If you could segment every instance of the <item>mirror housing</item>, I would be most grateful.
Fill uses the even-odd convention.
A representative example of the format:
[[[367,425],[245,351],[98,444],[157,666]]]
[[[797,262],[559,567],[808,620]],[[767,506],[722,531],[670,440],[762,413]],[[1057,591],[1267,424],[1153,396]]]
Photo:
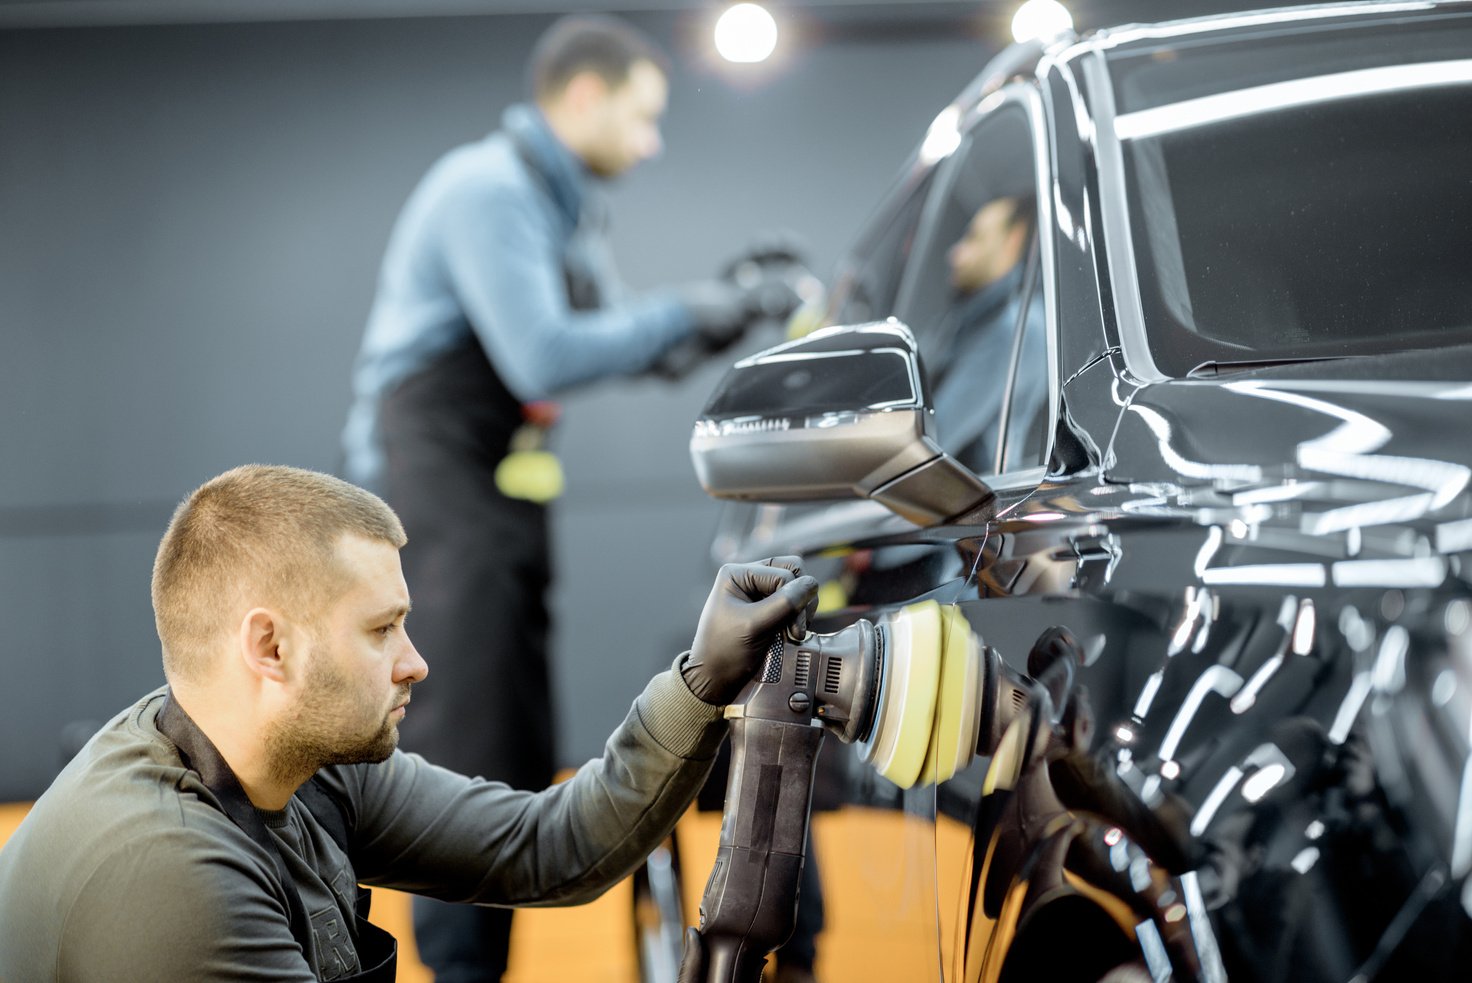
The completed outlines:
[[[929,407],[917,346],[908,327],[893,318],[883,322],[828,328],[740,360],[726,375],[695,423],[690,449],[697,477],[708,494],[718,498],[773,502],[873,498],[917,525],[928,526],[988,511],[996,500],[991,488],[934,443],[934,411]]]

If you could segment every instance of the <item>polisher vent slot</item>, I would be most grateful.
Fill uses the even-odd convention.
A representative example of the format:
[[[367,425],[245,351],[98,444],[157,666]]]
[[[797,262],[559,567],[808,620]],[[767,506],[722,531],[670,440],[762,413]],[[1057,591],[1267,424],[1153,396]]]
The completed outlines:
[[[1011,691],[1011,700],[1014,711],[1021,711],[1026,702],[1026,694],[1020,689],[1013,688]]]
[[[761,677],[761,683],[775,683],[781,680],[784,642],[779,634],[768,650]]]
[[[712,895],[723,882],[723,877],[727,857],[723,856],[718,856],[706,884],[699,911],[700,915],[700,928],[704,929],[707,913],[705,909],[704,900]]]
[[[842,677],[842,660],[837,657],[831,657],[827,663],[824,673],[824,692],[831,694],[837,694],[840,689]]]
[[[794,683],[797,688],[805,689],[809,686],[812,654],[804,650],[799,650],[796,657]]]

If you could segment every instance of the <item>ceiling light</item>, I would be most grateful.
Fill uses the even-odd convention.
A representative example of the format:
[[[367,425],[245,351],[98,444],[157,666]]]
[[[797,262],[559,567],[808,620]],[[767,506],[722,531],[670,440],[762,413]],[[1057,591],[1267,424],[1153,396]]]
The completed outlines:
[[[715,44],[718,51],[727,61],[738,63],[758,63],[769,57],[775,48],[778,34],[776,22],[766,9],[755,3],[737,3],[727,9],[718,20],[715,27]]]
[[[1014,16],[1011,27],[1014,39],[1019,42],[1050,39],[1073,29],[1073,20],[1067,9],[1057,0],[1026,0]]]

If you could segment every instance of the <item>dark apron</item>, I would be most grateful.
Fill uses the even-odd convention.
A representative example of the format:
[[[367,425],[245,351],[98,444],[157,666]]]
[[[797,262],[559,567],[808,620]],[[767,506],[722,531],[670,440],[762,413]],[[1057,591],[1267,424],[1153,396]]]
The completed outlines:
[[[288,874],[277,845],[226,762],[206,736],[182,708],[167,695],[157,717],[157,728],[178,747],[184,766],[195,771],[217,799],[227,816],[270,855],[287,900],[292,931],[304,954],[311,951],[311,926],[295,884]],[[361,972],[337,978],[342,983],[391,983],[396,979],[397,939],[367,920],[372,891],[359,887],[355,905],[355,945]],[[346,824],[340,808],[313,779],[297,793],[314,816],[346,852]]]
[[[550,783],[555,774],[554,711],[548,673],[550,618],[547,601],[553,577],[549,514],[544,504],[506,496],[496,483],[497,468],[512,451],[515,436],[529,423],[521,402],[507,386],[473,331],[383,394],[378,420],[385,460],[381,493],[403,522],[409,541],[401,552],[402,571],[416,599],[412,635],[431,663],[444,666],[443,682],[416,693],[416,710],[401,728],[403,746],[446,768],[506,782],[516,788],[539,789]],[[598,272],[586,262],[589,249],[570,246],[561,261],[568,306],[577,311],[597,309],[604,298]],[[540,191],[564,214],[573,206],[548,182],[531,149],[510,133],[511,145]],[[602,234],[591,217],[573,238]]]

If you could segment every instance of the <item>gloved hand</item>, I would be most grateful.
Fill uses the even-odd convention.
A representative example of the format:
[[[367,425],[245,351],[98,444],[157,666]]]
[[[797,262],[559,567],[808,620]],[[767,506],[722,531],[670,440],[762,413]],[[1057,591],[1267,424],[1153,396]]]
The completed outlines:
[[[723,277],[739,283],[751,276],[753,268],[772,267],[799,267],[806,269],[807,265],[803,255],[805,247],[796,234],[784,229],[765,233],[753,239],[744,251],[731,260],[722,272]]]
[[[747,301],[756,321],[771,321],[781,326],[804,302],[804,297],[799,290],[808,280],[817,281],[804,271],[796,272],[801,268],[787,268],[779,270],[764,268],[763,275],[748,287]]]
[[[816,607],[818,580],[801,574],[800,562],[797,556],[780,556],[762,563],[725,565],[721,569],[701,615],[691,650],[681,666],[681,673],[690,691],[707,704],[723,706],[735,698],[760,667],[775,634],[790,625],[805,632],[807,621]]]
[[[706,983],[707,973],[703,942],[698,930],[693,927],[686,927],[681,962],[678,971],[676,983]]]
[[[738,343],[747,330],[764,317],[762,310],[766,303],[763,285],[739,285],[724,279],[689,283],[676,289],[677,296],[690,312],[695,328],[692,334],[665,351],[651,366],[651,373],[674,382],[682,379],[711,358]]]
[[[713,279],[688,283],[674,289],[677,297],[690,313],[696,332],[704,342],[728,345],[739,338],[753,318],[751,290],[726,279]]]
[[[719,279],[696,281],[675,288],[676,295],[690,313],[694,329],[691,335],[667,349],[649,368],[654,375],[678,382],[706,361],[737,344],[750,329],[766,321],[782,325],[805,303],[821,296],[822,286],[800,259],[798,242],[789,234],[775,234],[762,237],[724,268]]]

